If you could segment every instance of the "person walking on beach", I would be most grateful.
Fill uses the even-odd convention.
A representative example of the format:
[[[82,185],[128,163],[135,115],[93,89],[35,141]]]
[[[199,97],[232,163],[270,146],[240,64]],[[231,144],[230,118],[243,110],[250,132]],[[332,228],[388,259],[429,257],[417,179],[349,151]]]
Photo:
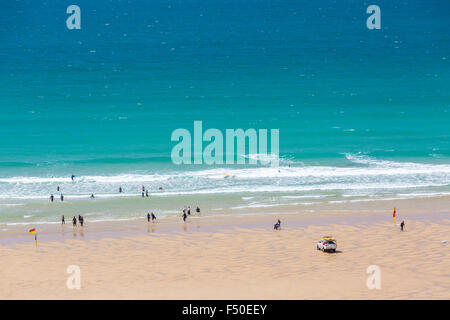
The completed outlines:
[[[60,200],[63,201],[64,201],[64,196],[62,193],[60,196]]]
[[[183,212],[183,221],[186,222],[187,216],[186,212]]]
[[[65,218],[63,214],[62,217],[62,224],[65,224]]]
[[[155,221],[156,219],[156,217],[153,213],[152,211],[151,216],[152,223],[154,219]]]
[[[51,194],[50,199],[51,202],[54,202],[54,198],[53,194]]]
[[[150,221],[150,219],[151,217],[149,213],[147,213],[147,219],[149,223]]]
[[[75,228],[77,224],[77,220],[75,216],[74,216],[72,220],[73,221],[73,225]]]
[[[198,214],[200,214],[200,209],[197,205],[196,212]]]
[[[84,222],[84,218],[81,216],[80,215],[79,220],[81,227],[83,227]]]
[[[274,226],[274,230],[280,230],[281,221],[279,219],[276,224]]]
[[[405,224],[403,220],[400,225],[401,229],[401,231],[404,231],[404,228]]]

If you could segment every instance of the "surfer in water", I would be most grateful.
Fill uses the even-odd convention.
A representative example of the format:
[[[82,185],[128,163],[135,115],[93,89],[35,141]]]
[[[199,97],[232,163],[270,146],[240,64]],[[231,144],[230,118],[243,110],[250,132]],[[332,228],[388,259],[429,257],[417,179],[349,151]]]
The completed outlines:
[[[72,174],[71,176],[71,180],[74,181],[75,175]]]

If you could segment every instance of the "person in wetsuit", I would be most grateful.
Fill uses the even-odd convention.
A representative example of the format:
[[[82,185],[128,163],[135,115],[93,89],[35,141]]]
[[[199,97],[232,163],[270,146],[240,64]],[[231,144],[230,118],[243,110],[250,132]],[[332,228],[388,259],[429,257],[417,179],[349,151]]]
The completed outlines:
[[[274,224],[274,229],[277,230],[281,229],[280,228],[281,222],[279,219],[275,225]]]
[[[77,224],[77,220],[75,216],[74,216],[72,220],[73,222],[73,223],[74,228]]]

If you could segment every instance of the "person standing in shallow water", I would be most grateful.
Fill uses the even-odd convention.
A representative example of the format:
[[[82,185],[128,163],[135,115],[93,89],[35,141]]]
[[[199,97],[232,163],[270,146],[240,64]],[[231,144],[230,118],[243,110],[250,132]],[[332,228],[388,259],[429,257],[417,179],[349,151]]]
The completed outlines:
[[[147,221],[150,222],[150,217],[151,217],[149,213],[147,213]]]
[[[54,202],[54,198],[53,194],[51,194],[50,199],[51,202]]]
[[[73,225],[75,228],[77,224],[77,220],[75,216],[74,216],[72,220],[73,221]]]
[[[151,216],[152,223],[154,219],[155,221],[156,219],[156,217],[153,213],[152,211]]]
[[[149,198],[149,194],[147,189],[145,194],[147,198],[148,196]]]
[[[200,214],[200,209],[197,205],[196,212],[198,214]]]
[[[62,224],[65,224],[65,218],[63,214],[62,217]]]
[[[64,201],[64,196],[62,193],[60,196],[60,200],[63,201]]]

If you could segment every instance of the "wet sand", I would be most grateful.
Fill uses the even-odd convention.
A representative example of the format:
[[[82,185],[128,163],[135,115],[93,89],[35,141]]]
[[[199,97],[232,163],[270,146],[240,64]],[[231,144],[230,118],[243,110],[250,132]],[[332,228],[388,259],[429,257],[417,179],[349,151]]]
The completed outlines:
[[[400,214],[395,225],[388,212],[357,215],[350,210],[338,217],[320,211],[310,215],[298,212],[281,213],[275,217],[271,215],[252,215],[217,217],[205,216],[191,217],[186,224],[177,218],[161,220],[153,224],[142,219],[124,222],[88,223],[83,229],[70,226],[50,225],[40,228],[38,248],[34,246],[33,236],[15,233],[2,234],[0,249],[1,266],[0,299],[450,299],[450,245],[442,241],[450,239],[450,217],[444,210],[434,213],[417,211],[408,215]],[[316,250],[316,242],[324,235],[332,234],[338,240],[338,253],[325,253]],[[81,288],[71,290],[65,285],[69,276],[66,272],[69,265],[79,265],[81,273]],[[381,273],[381,289],[367,289],[366,282],[368,277],[367,268],[371,265],[379,266]],[[281,218],[283,230],[273,231],[274,218]],[[405,231],[401,232],[398,225],[403,218],[407,221]]]

